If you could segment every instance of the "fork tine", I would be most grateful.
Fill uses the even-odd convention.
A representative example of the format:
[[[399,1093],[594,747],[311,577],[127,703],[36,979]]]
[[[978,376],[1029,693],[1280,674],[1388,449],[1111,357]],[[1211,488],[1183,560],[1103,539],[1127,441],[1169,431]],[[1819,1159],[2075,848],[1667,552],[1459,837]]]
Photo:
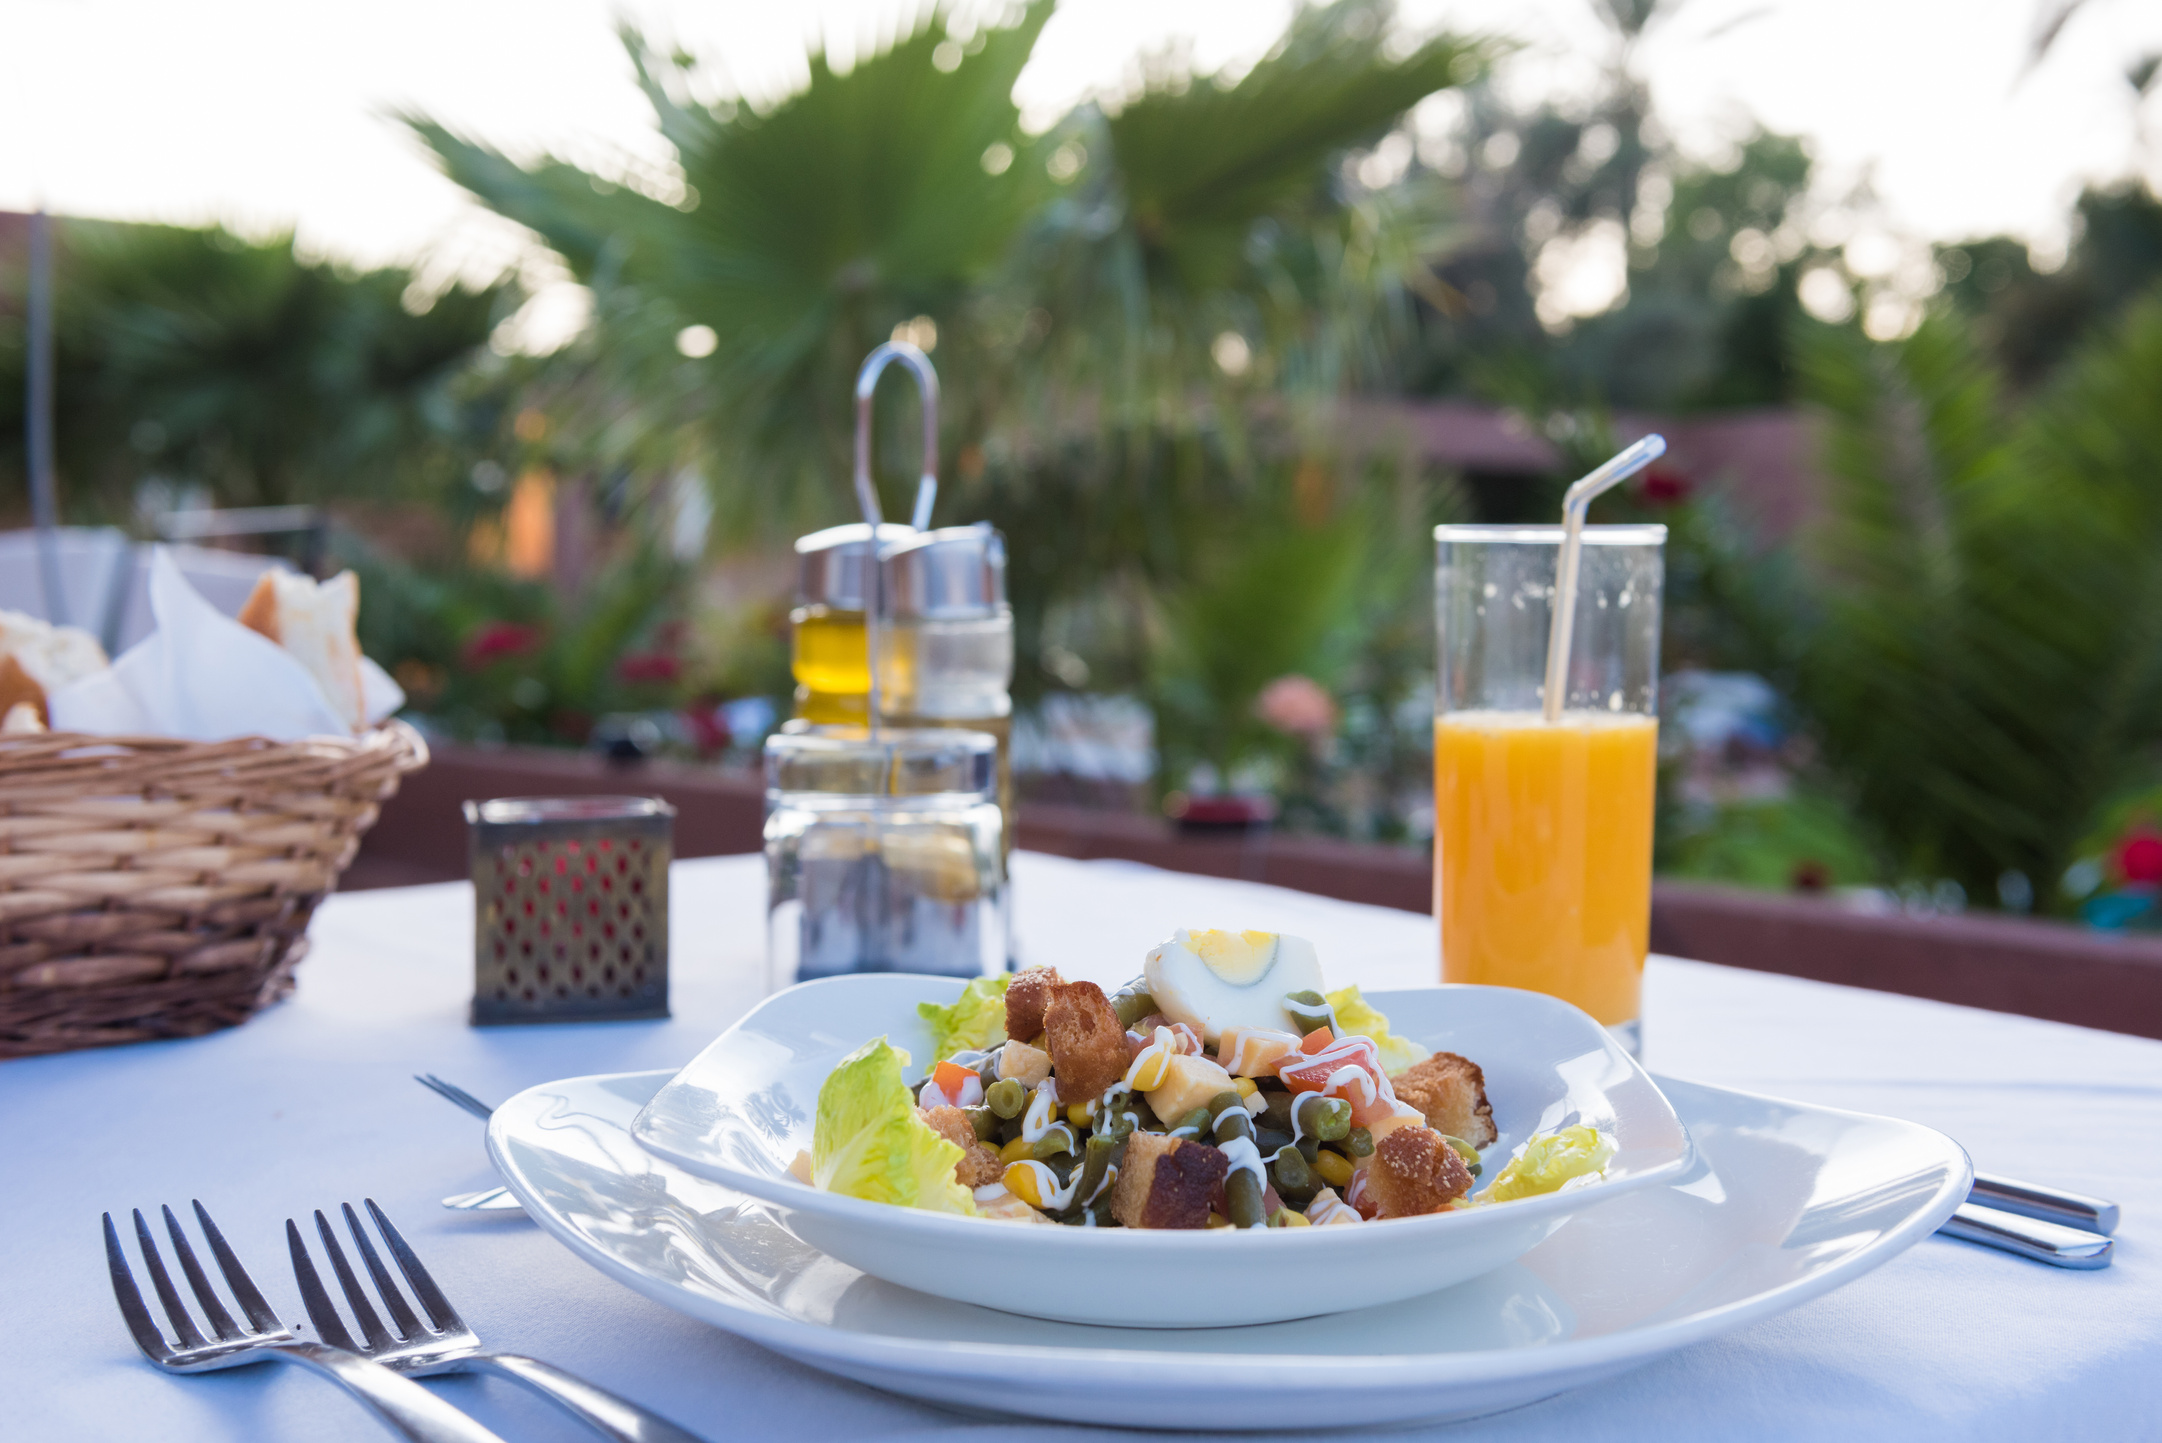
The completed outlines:
[[[387,1348],[395,1342],[383,1324],[353,1271],[324,1213],[316,1209],[314,1219],[329,1260],[370,1350]]]
[[[464,1090],[432,1074],[415,1075],[415,1080],[451,1102],[485,1121],[491,1117],[494,1109]]]
[[[413,1341],[423,1334],[420,1321],[385,1267],[350,1204],[340,1204],[344,1219],[394,1327],[407,1342]]]
[[[233,1296],[257,1332],[281,1331],[284,1325],[256,1287],[200,1200],[193,1200],[192,1206],[216,1262]]]
[[[162,1215],[181,1268],[198,1300],[204,1308],[211,1327],[221,1340],[230,1341],[243,1336],[241,1331],[216,1294],[200,1265],[187,1238],[171,1208],[161,1204]]]
[[[110,1213],[104,1213],[103,1226],[109,1270],[117,1302],[129,1331],[140,1350],[154,1361],[162,1361],[173,1351],[152,1319],[134,1281]]]
[[[316,1271],[296,1224],[289,1218],[286,1225],[289,1247],[297,1284],[301,1292],[305,1310],[321,1341],[327,1345],[349,1351],[359,1351],[332,1303]]]
[[[364,1199],[364,1203],[390,1251],[437,1331],[464,1329],[464,1323],[424,1266],[380,1207],[371,1199]]]
[[[202,1347],[208,1345],[172,1284],[142,1213],[137,1209],[132,1213],[140,1250],[155,1289],[182,1349]]]

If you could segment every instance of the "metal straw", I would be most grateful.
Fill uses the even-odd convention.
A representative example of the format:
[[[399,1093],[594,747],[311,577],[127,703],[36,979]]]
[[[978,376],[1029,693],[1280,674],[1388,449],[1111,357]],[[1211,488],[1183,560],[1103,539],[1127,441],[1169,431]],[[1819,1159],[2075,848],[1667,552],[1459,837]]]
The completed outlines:
[[[917,379],[923,419],[923,449],[922,468],[911,523],[916,531],[928,530],[937,490],[939,384],[936,373],[924,352],[912,344],[895,340],[873,349],[860,368],[855,389],[854,485],[868,531],[869,592],[866,605],[867,721],[871,743],[878,744],[880,723],[879,642],[886,609],[881,553],[882,509],[872,476],[871,445],[873,398],[878,379],[886,366],[898,359]]]
[[[1550,724],[1560,721],[1565,699],[1580,559],[1582,531],[1591,500],[1644,469],[1666,452],[1664,437],[1653,433],[1637,441],[1573,484],[1566,492],[1563,505],[1563,534],[1558,557],[1543,699],[1544,720]]]

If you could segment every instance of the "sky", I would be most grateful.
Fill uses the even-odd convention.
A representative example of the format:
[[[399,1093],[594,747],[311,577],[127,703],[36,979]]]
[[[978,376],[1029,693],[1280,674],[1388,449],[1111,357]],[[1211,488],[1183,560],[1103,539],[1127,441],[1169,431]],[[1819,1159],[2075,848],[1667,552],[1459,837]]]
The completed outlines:
[[[256,234],[292,226],[307,251],[370,264],[419,261],[435,275],[485,276],[521,262],[536,283],[550,275],[522,232],[481,212],[436,171],[392,116],[415,109],[521,156],[550,151],[605,168],[618,156],[664,157],[613,30],[622,15],[714,62],[753,100],[782,95],[803,76],[805,46],[821,38],[841,60],[915,11],[908,0],[152,0],[0,0],[0,206],[123,219],[227,223]],[[2151,99],[2142,122],[2121,73],[2135,57],[2162,49],[2162,2],[2084,0],[2041,66],[2027,70],[2038,14],[2064,0],[1683,0],[1646,39],[1639,59],[1659,109],[1685,146],[1710,153],[1754,118],[1813,138],[1826,183],[1845,186],[1867,175],[1890,223],[1909,235],[1940,240],[2007,232],[2029,238],[2043,255],[2063,249],[2067,208],[2084,179],[2117,177],[2143,163],[2162,186],[2162,99]],[[1027,115],[1044,124],[1080,97],[1119,90],[1141,51],[1179,43],[1204,70],[1251,61],[1282,31],[1290,0],[1062,0],[1015,92]],[[1501,32],[1524,43],[1505,78],[1524,92],[1568,90],[1600,56],[1590,0],[1400,0],[1407,25]]]

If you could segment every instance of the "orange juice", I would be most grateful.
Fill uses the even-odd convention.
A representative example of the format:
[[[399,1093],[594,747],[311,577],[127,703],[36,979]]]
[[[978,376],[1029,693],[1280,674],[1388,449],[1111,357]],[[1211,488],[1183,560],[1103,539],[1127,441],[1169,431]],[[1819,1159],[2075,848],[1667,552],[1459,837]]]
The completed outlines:
[[[1570,712],[1550,726],[1536,712],[1468,711],[1445,712],[1436,721],[1436,914],[1440,918],[1443,980],[1534,989],[1572,1002],[1609,1027],[1637,1019],[1648,937],[1657,722],[1647,715]]]

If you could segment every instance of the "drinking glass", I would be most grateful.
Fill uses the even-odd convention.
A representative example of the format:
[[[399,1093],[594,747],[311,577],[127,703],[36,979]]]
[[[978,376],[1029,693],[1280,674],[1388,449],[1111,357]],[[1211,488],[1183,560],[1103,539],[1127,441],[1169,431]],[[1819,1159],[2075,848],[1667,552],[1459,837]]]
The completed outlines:
[[[1555,723],[1543,719],[1545,672],[1561,526],[1444,525],[1436,528],[1438,661],[1435,733],[1435,897],[1444,981],[1512,986],[1548,993],[1582,1007],[1634,1051],[1639,1047],[1641,976],[1647,948],[1657,746],[1657,683],[1665,526],[1585,526],[1563,711]]]
[[[874,740],[864,729],[831,727],[780,733],[766,743],[769,985],[776,990],[799,981],[858,972],[909,972],[970,977],[1004,972],[1008,953],[1008,889],[1000,844],[1003,818],[996,799],[995,738],[972,731],[882,729]]]

